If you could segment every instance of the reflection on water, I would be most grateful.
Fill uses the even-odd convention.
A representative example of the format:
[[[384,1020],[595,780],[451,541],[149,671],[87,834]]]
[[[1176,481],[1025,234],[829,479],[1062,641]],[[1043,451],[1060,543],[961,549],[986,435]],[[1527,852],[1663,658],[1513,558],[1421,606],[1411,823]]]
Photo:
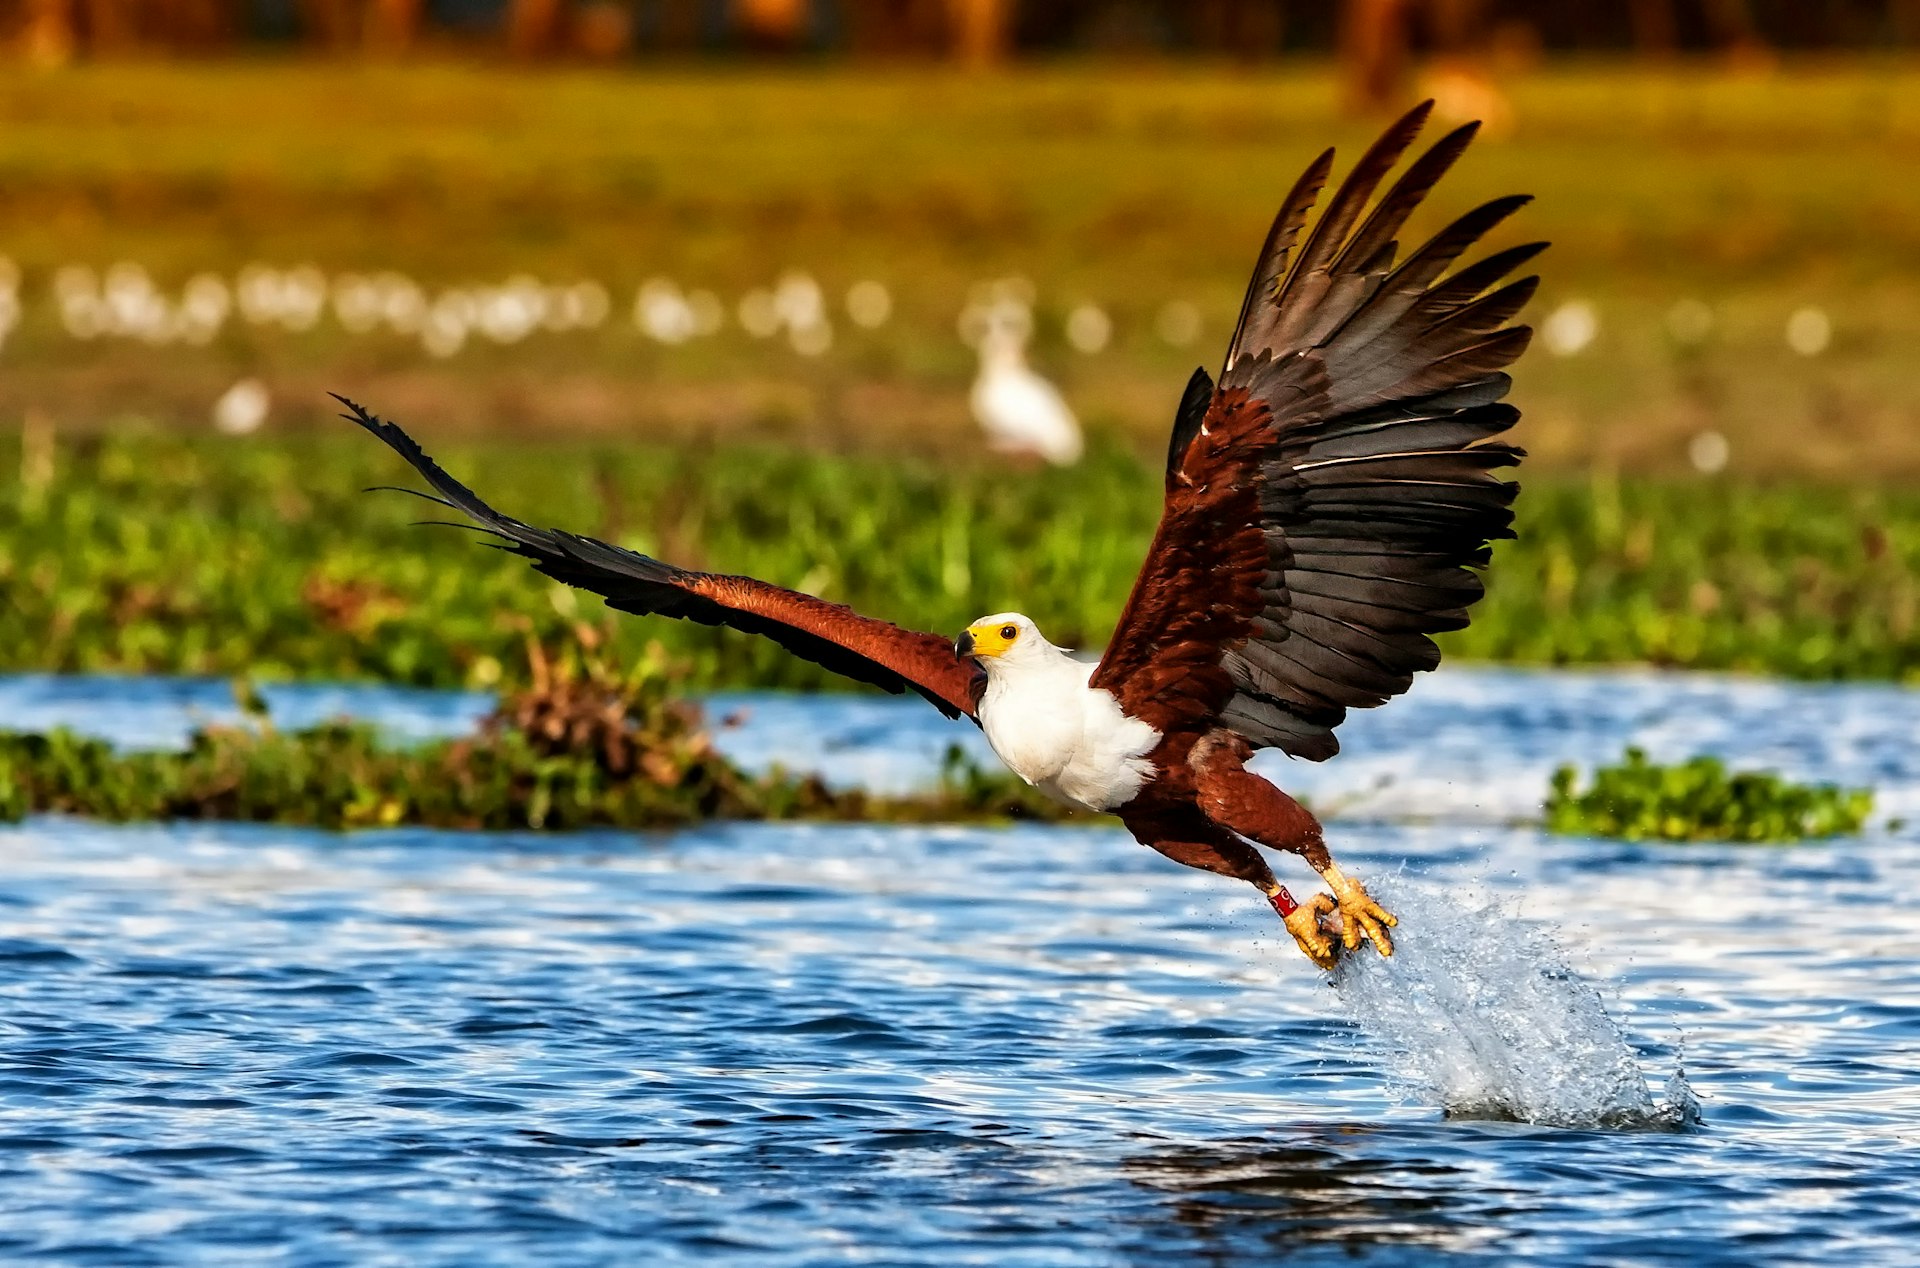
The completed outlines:
[[[1356,1256],[1369,1249],[1467,1250],[1486,1241],[1485,1204],[1464,1190],[1468,1174],[1456,1166],[1412,1156],[1392,1157],[1364,1152],[1356,1146],[1373,1130],[1357,1127],[1301,1133],[1298,1142],[1246,1139],[1175,1148],[1128,1158],[1122,1166],[1129,1178],[1161,1198],[1141,1221],[1143,1239],[1162,1237],[1161,1226],[1170,1220],[1199,1248],[1225,1252],[1263,1247],[1274,1253],[1298,1257],[1304,1244],[1330,1244]]]
[[[1351,1024],[1333,987],[1298,955],[1255,893],[1174,867],[1109,829],[718,825],[670,835],[486,835],[404,830],[339,837],[266,826],[112,827],[41,819],[0,833],[0,1259],[91,1263],[623,1263],[1150,1264],[1511,1262],[1909,1264],[1920,1226],[1920,853],[1911,830],[1794,849],[1632,846],[1546,840],[1529,828],[1488,825],[1466,808],[1450,822],[1345,822],[1335,844],[1355,874],[1407,891],[1476,892],[1562,930],[1553,948],[1600,996],[1645,1070],[1674,1070],[1682,1045],[1703,1115],[1698,1131],[1629,1133],[1452,1120],[1408,1092],[1419,1029],[1388,1045]],[[1554,719],[1584,710],[1588,684],[1534,677],[1527,708],[1464,707],[1424,778],[1467,751],[1555,752]],[[1905,738],[1878,740],[1861,695],[1836,739],[1803,757],[1814,776],[1872,765],[1905,797]],[[1528,961],[1429,959],[1467,984]],[[1652,734],[1682,726],[1642,699]],[[1912,709],[1903,693],[1884,690],[1887,717]],[[1671,706],[1703,707],[1695,682]]]

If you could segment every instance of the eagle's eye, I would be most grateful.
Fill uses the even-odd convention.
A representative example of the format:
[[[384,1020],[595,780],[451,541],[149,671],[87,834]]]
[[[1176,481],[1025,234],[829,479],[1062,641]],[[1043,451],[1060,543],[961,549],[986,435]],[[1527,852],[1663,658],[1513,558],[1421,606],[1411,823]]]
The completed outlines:
[[[1009,641],[1013,641],[1017,636],[1018,631],[1016,625],[1008,624],[1003,626],[999,632],[1002,639]]]

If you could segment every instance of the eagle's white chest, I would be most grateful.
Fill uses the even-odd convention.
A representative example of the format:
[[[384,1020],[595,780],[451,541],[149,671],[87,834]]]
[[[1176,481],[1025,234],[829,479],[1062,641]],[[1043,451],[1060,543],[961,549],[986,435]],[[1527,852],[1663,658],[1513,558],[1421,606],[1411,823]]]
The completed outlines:
[[[1112,694],[1086,684],[1093,667],[1061,657],[1058,664],[1026,666],[993,675],[979,706],[979,718],[989,744],[1004,763],[1029,784],[1066,803],[1099,812],[1112,811],[1132,800],[1153,772],[1146,756],[1162,738],[1152,727],[1123,713]]]

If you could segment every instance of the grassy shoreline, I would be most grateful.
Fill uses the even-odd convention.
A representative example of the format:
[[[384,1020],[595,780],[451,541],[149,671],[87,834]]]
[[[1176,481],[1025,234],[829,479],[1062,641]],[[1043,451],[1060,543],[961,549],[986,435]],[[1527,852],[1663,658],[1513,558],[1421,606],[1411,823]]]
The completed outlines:
[[[981,769],[953,747],[934,786],[906,796],[876,796],[859,789],[834,789],[813,774],[743,772],[714,747],[700,708],[684,699],[683,671],[656,655],[616,670],[590,630],[551,650],[529,641],[524,687],[506,694],[471,735],[409,744],[390,741],[373,725],[340,719],[291,732],[277,729],[249,679],[235,680],[245,722],[197,728],[183,749],[129,750],[64,729],[35,733],[0,730],[0,824],[36,814],[76,815],[114,822],[198,820],[292,824],[334,830],[407,825],[489,831],[665,828],[706,821],[816,820],[927,823],[1063,820],[1074,816],[1004,771]]]
[[[340,436],[237,441],[159,433],[28,439],[20,479],[0,483],[0,671],[111,671],[380,680],[440,687],[494,687],[509,678],[527,636],[553,641],[606,614],[598,599],[560,587],[455,530],[408,527],[434,509],[398,495],[360,492],[403,477],[396,460],[343,425]],[[424,426],[422,440],[508,514],[588,532],[692,566],[753,574],[924,629],[954,631],[983,611],[1020,608],[1065,646],[1099,647],[1109,634],[1158,515],[1158,477],[1144,461],[1107,447],[1074,472],[1022,471],[771,449],[468,442],[442,447]],[[1920,677],[1920,492],[1888,488],[1548,476],[1523,478],[1518,541],[1501,543],[1472,627],[1442,640],[1449,659],[1536,665],[1646,664],[1823,679]],[[612,653],[631,662],[654,642],[690,666],[689,688],[834,686],[838,682],[761,641],[676,622],[622,617],[611,622]]]

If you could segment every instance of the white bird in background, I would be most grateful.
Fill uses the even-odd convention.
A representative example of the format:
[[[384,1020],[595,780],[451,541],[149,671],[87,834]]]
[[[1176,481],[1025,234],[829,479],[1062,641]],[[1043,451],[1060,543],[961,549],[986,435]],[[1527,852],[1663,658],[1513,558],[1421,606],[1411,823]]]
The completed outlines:
[[[256,378],[242,378],[218,398],[213,409],[214,424],[221,433],[235,436],[251,434],[256,431],[266,422],[271,406],[271,396],[266,386]]]
[[[978,351],[981,365],[970,394],[971,411],[995,450],[1006,453],[1031,454],[1058,465],[1071,465],[1081,458],[1084,446],[1077,420],[1057,389],[1027,365],[1024,349],[1032,333],[1031,287],[1018,280],[994,283],[987,295],[971,304],[961,318],[962,334]]]

